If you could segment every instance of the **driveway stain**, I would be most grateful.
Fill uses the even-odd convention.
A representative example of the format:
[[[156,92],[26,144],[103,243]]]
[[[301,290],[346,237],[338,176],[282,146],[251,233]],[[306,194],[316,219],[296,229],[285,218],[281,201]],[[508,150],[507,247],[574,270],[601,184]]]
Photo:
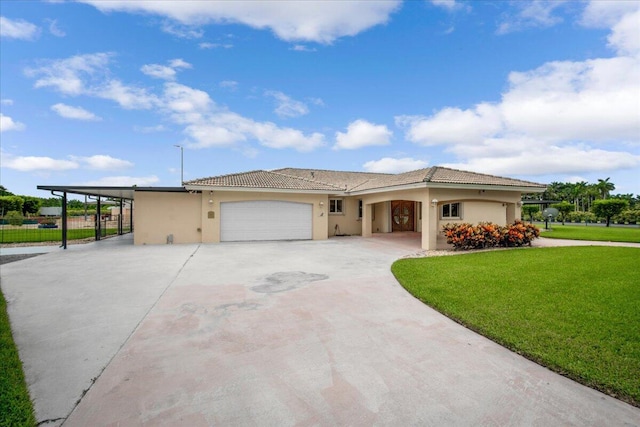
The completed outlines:
[[[257,285],[251,287],[251,291],[270,294],[291,291],[305,286],[313,282],[329,279],[329,275],[321,274],[309,273],[298,271],[292,272],[280,272],[274,273],[259,280]]]

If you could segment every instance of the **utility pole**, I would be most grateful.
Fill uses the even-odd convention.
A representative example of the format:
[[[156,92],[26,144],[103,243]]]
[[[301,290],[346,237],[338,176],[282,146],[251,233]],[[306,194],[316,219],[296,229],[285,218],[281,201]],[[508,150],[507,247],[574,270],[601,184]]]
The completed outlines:
[[[177,145],[177,144],[173,146],[179,148],[180,148],[181,154],[181,180],[180,182],[182,186],[184,182],[184,147],[181,145]]]

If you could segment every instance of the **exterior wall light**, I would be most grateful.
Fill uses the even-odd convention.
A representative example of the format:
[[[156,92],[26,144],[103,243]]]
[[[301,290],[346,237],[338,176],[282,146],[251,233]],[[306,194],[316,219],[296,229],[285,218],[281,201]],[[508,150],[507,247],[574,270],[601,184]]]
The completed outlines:
[[[432,207],[436,207],[438,203],[438,200],[437,199],[433,199],[431,202]]]

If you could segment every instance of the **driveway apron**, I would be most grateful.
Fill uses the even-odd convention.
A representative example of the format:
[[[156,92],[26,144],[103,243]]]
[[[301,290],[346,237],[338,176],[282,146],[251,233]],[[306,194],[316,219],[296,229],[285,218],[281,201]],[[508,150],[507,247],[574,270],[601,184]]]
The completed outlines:
[[[65,376],[76,377],[66,402],[47,404],[55,390],[35,387],[51,368],[46,360],[33,362],[29,330],[35,325],[19,315],[31,293],[15,275],[37,265],[33,259],[22,261],[3,280],[3,290],[9,295],[11,316],[40,422],[45,415],[60,418],[52,423],[66,426],[269,425],[639,425],[640,410],[553,373],[464,328],[414,299],[397,283],[388,268],[395,259],[417,250],[403,241],[349,237],[324,241],[127,247],[120,259],[128,285],[116,279],[114,287],[101,290],[111,302],[85,312],[72,303],[70,320],[48,332],[64,341],[68,332],[90,342],[69,355],[77,365],[98,346],[106,347],[93,371],[63,367]],[[48,266],[71,263],[73,275],[91,260],[51,253],[35,259],[46,260]],[[64,289],[65,276],[58,270],[46,284],[72,297],[73,289]],[[111,321],[122,328],[106,343],[97,328],[111,329]],[[92,254],[114,255],[107,249]],[[81,289],[85,293],[92,286],[87,282]],[[80,402],[69,405],[69,397]]]

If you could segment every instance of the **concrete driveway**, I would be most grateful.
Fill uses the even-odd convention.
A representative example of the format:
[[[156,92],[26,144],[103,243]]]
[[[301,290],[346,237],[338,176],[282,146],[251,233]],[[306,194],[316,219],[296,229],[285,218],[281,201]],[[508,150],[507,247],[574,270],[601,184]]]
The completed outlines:
[[[337,425],[640,425],[640,410],[553,373],[460,326],[414,299],[398,285],[388,269],[396,258],[420,251],[414,238],[371,238],[347,237],[324,241],[199,245],[134,246],[125,240],[109,240],[2,266],[2,285],[38,419],[43,425],[86,426]]]

